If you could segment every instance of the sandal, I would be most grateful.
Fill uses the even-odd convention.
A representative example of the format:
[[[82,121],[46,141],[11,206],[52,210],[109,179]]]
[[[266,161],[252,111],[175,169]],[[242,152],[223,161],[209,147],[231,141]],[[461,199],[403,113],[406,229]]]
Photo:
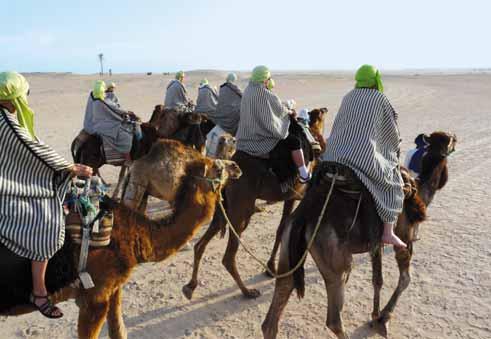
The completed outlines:
[[[39,310],[41,314],[48,318],[53,319],[57,319],[63,317],[63,314],[59,308],[52,303],[49,299],[47,295],[45,296],[38,296],[31,293],[30,298],[30,300],[31,304]],[[44,299],[47,301],[46,302],[39,306],[34,302],[38,299]]]

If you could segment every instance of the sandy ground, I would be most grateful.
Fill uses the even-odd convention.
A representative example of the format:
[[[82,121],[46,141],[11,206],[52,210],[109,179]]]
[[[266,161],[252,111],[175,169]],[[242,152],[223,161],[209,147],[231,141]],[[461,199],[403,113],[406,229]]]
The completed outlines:
[[[480,74],[459,75],[429,74],[385,75],[386,93],[400,115],[400,127],[403,140],[403,150],[407,150],[418,133],[442,130],[456,132],[459,141],[456,152],[449,160],[449,183],[437,195],[429,211],[429,218],[422,226],[420,232],[422,240],[416,243],[412,271],[412,282],[402,297],[390,323],[390,337],[395,338],[491,338],[491,241],[489,235],[491,198],[490,194],[491,138],[491,76]],[[213,239],[205,255],[201,269],[201,282],[191,303],[182,295],[181,288],[190,278],[193,253],[185,250],[164,263],[146,264],[138,267],[124,289],[124,315],[130,338],[261,338],[260,327],[271,301],[274,284],[262,274],[260,266],[252,262],[243,250],[238,257],[240,271],[247,285],[260,289],[262,295],[255,300],[245,300],[229,275],[220,263],[227,240]],[[96,76],[28,74],[31,85],[30,103],[37,114],[37,130],[41,138],[68,158],[70,142],[81,127],[87,95]],[[306,297],[302,301],[292,296],[280,324],[280,338],[333,338],[326,326],[326,296],[323,281],[310,258],[306,267]],[[329,107],[330,115],[326,125],[326,134],[332,125],[332,118],[339,106],[342,96],[352,88],[351,74],[283,74],[276,76],[277,91],[283,99],[295,98],[300,107]],[[346,329],[352,338],[380,337],[368,329],[372,301],[371,269],[366,255],[355,256],[355,265],[347,288],[345,308],[343,314]],[[14,318],[0,318],[0,338],[76,338],[77,309],[73,301],[60,304],[66,315],[62,320],[49,320],[36,313]],[[163,101],[164,89],[170,76],[117,75],[112,78],[118,85],[117,92],[123,106],[146,118],[150,116],[153,106]],[[267,258],[274,239],[275,229],[279,221],[281,206],[277,204],[254,216],[243,238],[261,258]],[[398,272],[390,249],[384,259],[384,287],[381,301],[386,302],[397,282]],[[194,73],[187,79],[191,94],[194,99],[202,73]],[[219,85],[226,73],[206,73],[212,84]],[[114,182],[116,169],[108,167],[101,172]],[[107,330],[103,329],[102,337],[107,337]]]

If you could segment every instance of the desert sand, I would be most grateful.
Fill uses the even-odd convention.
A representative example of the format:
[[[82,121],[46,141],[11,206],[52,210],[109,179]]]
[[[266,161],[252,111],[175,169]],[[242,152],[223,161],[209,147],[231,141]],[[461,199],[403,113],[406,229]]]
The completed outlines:
[[[491,196],[491,74],[456,74],[432,73],[418,74],[408,73],[384,74],[386,93],[399,114],[403,153],[412,146],[414,137],[419,133],[440,130],[455,132],[458,138],[457,151],[449,159],[449,183],[436,197],[428,212],[429,218],[420,228],[421,240],[415,243],[415,253],[412,265],[412,282],[401,298],[389,328],[390,338],[491,338],[491,240],[489,236]],[[181,294],[181,287],[190,279],[193,256],[193,251],[182,251],[169,260],[156,264],[146,264],[137,268],[124,289],[124,316],[130,338],[258,338],[262,336],[260,328],[272,297],[274,281],[265,277],[260,266],[252,261],[243,250],[239,251],[238,260],[242,276],[247,284],[260,290],[263,294],[255,300],[246,300],[220,262],[227,240],[217,238],[210,243],[200,270],[201,282],[190,302]],[[38,135],[67,158],[71,141],[81,127],[86,100],[96,75],[48,74],[26,74],[31,86],[30,105],[35,110]],[[299,107],[328,107],[330,112],[326,125],[327,136],[342,98],[353,86],[352,73],[311,73],[276,73],[276,91],[283,100],[294,98]],[[306,267],[306,298],[300,301],[292,295],[280,324],[280,338],[329,338],[334,337],[326,327],[326,295],[322,278],[309,257]],[[367,255],[357,255],[347,289],[343,315],[347,331],[352,338],[380,338],[366,325],[370,317],[372,296],[371,269]],[[15,317],[0,317],[0,338],[75,338],[78,310],[74,301],[59,304],[66,315],[62,320],[49,320],[36,313]],[[171,75],[112,75],[122,106],[148,119],[155,105],[163,102],[164,91]],[[266,211],[253,216],[251,223],[243,238],[261,258],[266,259],[272,246],[276,227],[280,218],[281,204],[266,206]],[[384,259],[385,284],[382,293],[382,302],[387,301],[397,282],[398,272],[391,249],[386,248]],[[200,79],[206,76],[212,84],[218,86],[226,76],[226,72],[191,72],[186,79],[189,93],[195,100]],[[101,172],[114,183],[117,169],[106,167]],[[246,74],[239,74],[241,88],[246,85]],[[100,336],[108,337],[105,328]]]

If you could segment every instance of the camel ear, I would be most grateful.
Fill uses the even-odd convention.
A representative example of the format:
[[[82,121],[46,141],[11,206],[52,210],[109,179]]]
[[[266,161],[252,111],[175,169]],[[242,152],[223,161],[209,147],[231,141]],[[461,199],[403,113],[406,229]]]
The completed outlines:
[[[227,173],[229,178],[236,179],[241,178],[239,177],[243,174],[240,168],[237,164],[236,162],[229,160],[217,160],[215,161],[220,161],[222,165],[225,169]]]

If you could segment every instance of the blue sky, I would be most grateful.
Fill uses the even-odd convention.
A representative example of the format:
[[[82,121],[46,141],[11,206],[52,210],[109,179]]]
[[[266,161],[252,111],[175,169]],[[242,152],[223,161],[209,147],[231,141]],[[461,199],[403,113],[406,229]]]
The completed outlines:
[[[115,72],[157,72],[198,69],[248,70],[258,64],[265,64],[274,69],[291,70],[316,70],[353,69],[364,63],[372,63],[384,69],[437,68],[472,68],[491,67],[490,21],[491,1],[421,0],[404,1],[396,0],[315,0],[275,1],[267,0],[205,0],[73,1],[3,0],[8,6],[3,5],[0,34],[0,70],[35,71],[67,71],[93,74],[98,71],[97,53],[104,53],[107,65]]]

